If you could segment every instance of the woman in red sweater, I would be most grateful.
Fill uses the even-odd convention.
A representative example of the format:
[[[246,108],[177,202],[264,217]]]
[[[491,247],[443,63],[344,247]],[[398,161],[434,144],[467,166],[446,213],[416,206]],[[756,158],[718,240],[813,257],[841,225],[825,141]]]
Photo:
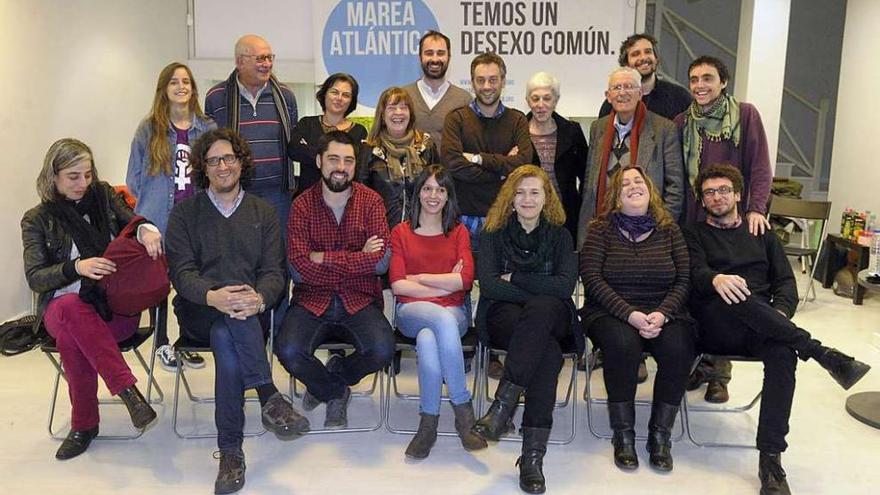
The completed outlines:
[[[397,297],[396,326],[405,336],[416,339],[417,345],[420,394],[420,422],[418,430],[406,450],[407,457],[420,459],[427,457],[436,439],[442,384],[446,382],[455,415],[455,426],[465,450],[475,450],[487,447],[486,440],[470,430],[475,422],[470,393],[467,389],[460,337],[465,334],[470,322],[469,292],[474,278],[474,265],[468,231],[458,220],[459,214],[452,177],[441,165],[431,165],[424,169],[413,184],[413,190],[419,198],[411,203],[406,221],[395,226],[391,233],[392,253],[389,274],[392,292]]]

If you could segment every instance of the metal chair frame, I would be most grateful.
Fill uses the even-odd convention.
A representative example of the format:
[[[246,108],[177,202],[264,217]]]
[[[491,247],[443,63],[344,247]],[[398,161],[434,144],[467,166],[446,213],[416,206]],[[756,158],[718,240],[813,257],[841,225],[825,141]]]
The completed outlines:
[[[181,432],[179,428],[179,390],[182,381],[188,399],[193,405],[202,404],[212,404],[216,401],[215,397],[195,395],[187,378],[182,359],[182,352],[214,353],[210,346],[175,346],[175,357],[179,365],[175,373],[175,382],[172,415],[172,428],[176,436],[182,439],[196,439],[215,438],[219,435],[216,431],[212,433],[203,433]],[[269,328],[266,346],[270,370],[273,364],[274,324],[274,309],[271,309],[269,315]],[[264,435],[267,430],[261,425],[257,431],[243,431],[243,437],[254,437]],[[248,403],[259,402],[258,397],[245,397],[244,401]]]
[[[817,259],[825,240],[832,203],[827,201],[812,201],[796,199],[782,196],[773,195],[768,216],[776,216],[790,218],[803,227],[801,247],[784,245],[786,256],[794,256],[808,259],[811,268],[808,286],[800,303],[805,305],[812,290],[814,301],[816,296],[814,278],[817,265]],[[815,249],[809,248],[809,228],[808,224],[810,220],[822,222],[819,245]]]
[[[689,404],[687,393],[685,393],[682,410],[683,418],[687,427],[686,429],[689,440],[694,444],[701,447],[749,448],[753,449],[757,447],[754,442],[748,443],[704,441],[698,438],[694,433],[694,429],[691,424],[690,419],[690,414],[694,412],[735,413],[745,413],[752,409],[760,400],[762,396],[762,390],[759,390],[756,396],[749,402],[745,404],[737,406],[714,406],[692,405]],[[705,353],[697,356],[692,366],[691,372],[695,370],[699,362],[706,356],[734,361],[749,362],[761,362],[760,358],[746,356],[732,355],[718,355]]]
[[[133,335],[120,343],[120,352],[133,352],[147,375],[146,401],[151,404],[160,404],[164,399],[164,394],[154,376],[156,342],[154,337],[151,348],[149,365],[138,347],[155,335],[158,325],[164,325],[167,312],[167,301],[159,305],[149,310],[150,324],[146,327],[139,327]],[[52,364],[56,371],[50,401],[47,429],[50,437],[57,440],[64,440],[66,436],[55,432],[53,427],[61,379],[67,380],[60,354],[58,358],[53,355],[58,353],[57,348],[51,345],[45,344],[40,348]],[[99,434],[96,438],[104,440],[129,440],[138,438],[143,435],[144,430],[138,430],[134,433],[123,435],[111,435]],[[123,405],[122,399],[114,398],[98,400],[100,405]],[[157,391],[158,398],[153,400],[152,395],[153,387]]]

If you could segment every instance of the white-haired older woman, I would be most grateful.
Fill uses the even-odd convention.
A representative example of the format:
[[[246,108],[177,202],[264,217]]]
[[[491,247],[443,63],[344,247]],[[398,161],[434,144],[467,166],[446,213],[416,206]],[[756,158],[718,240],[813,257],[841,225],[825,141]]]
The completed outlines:
[[[578,123],[566,119],[555,112],[560,96],[560,84],[556,77],[546,72],[538,72],[531,77],[526,85],[526,100],[530,109],[528,115],[530,136],[541,167],[549,176],[562,202],[566,215],[565,226],[575,239],[577,232],[578,214],[581,202],[581,196],[578,186],[578,181],[583,182],[588,153],[588,145],[581,127]]]

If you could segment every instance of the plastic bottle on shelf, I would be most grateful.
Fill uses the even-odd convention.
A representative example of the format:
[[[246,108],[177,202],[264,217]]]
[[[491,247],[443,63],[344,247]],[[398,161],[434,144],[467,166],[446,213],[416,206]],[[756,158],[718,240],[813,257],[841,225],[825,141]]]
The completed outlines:
[[[874,228],[869,253],[869,273],[880,277],[880,228]]]

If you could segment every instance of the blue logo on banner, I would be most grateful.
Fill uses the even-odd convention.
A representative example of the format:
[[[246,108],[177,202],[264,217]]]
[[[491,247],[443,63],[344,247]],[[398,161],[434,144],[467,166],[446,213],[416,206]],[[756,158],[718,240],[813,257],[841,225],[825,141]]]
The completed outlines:
[[[419,58],[419,40],[424,32],[439,29],[436,19],[423,0],[341,0],[330,14],[323,31],[322,48],[324,64],[328,73],[345,72],[354,76],[360,86],[359,101],[366,106],[375,106],[382,91],[391,86],[403,86],[421,77]]]

